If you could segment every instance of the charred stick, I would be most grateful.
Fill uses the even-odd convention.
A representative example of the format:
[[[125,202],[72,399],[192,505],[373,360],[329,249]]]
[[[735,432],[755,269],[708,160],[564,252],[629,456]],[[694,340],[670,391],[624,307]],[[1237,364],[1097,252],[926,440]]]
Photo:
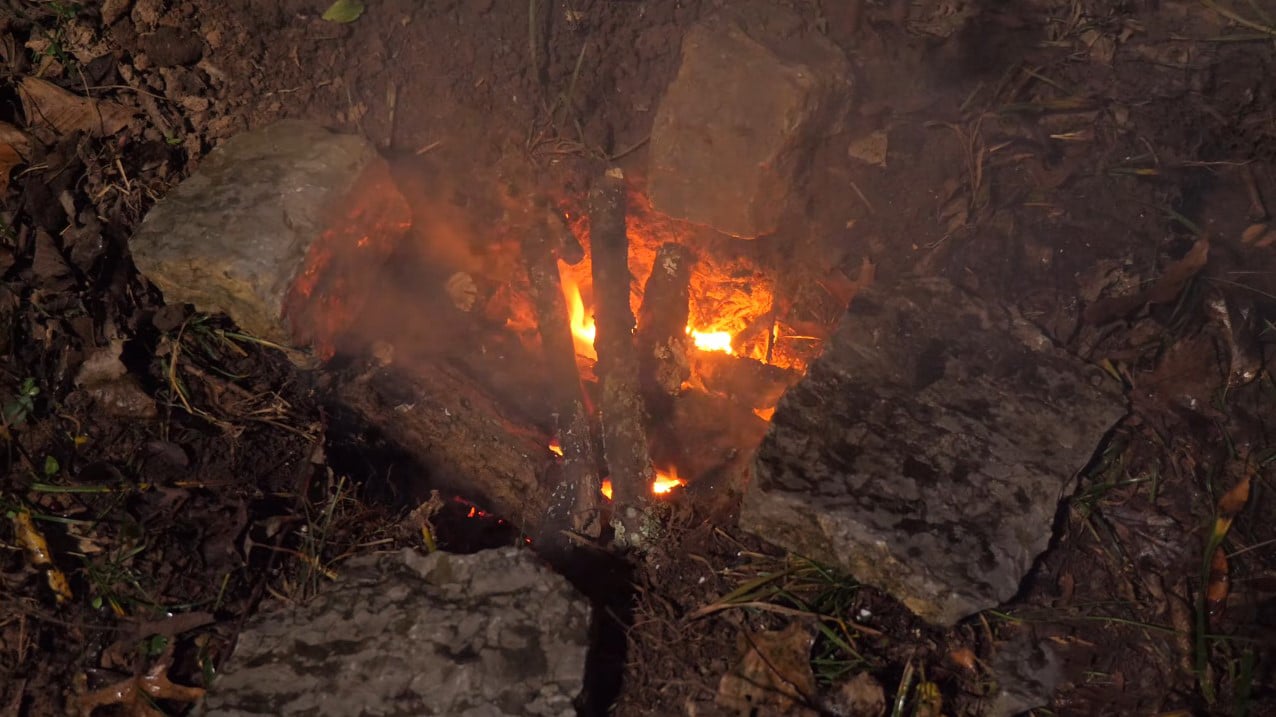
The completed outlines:
[[[625,184],[621,170],[613,168],[605,173],[591,190],[589,200],[592,268],[596,306],[596,332],[595,346],[598,356],[597,372],[602,384],[601,408],[604,452],[613,487],[615,540],[622,547],[640,547],[648,543],[651,536],[647,534],[648,492],[654,473],[650,458],[638,379],[638,360],[634,342],[634,318],[630,305],[630,279],[626,225]]]
[[[533,423],[509,412],[474,380],[446,362],[427,362],[409,369],[392,367],[354,368],[334,381],[333,410],[364,426],[410,459],[432,483],[428,486],[408,484],[401,487],[410,492],[430,488],[448,490],[470,499],[482,501],[485,507],[534,535],[543,523],[552,490],[540,480],[553,461],[547,449],[537,437],[541,433]]]
[[[672,406],[672,398],[680,392],[682,385],[690,376],[690,356],[691,342],[686,331],[689,313],[689,285],[693,258],[690,250],[680,244],[668,243],[659,247],[651,274],[646,283],[638,322],[637,343],[641,389],[649,415],[657,420],[667,416]]]
[[[577,367],[568,311],[562,290],[555,249],[556,240],[546,231],[531,231],[523,241],[523,252],[547,370],[554,396],[553,401],[557,437],[563,454],[561,482],[555,490],[547,521],[592,537],[598,537],[602,528],[599,518],[600,484],[590,431],[590,423]]]

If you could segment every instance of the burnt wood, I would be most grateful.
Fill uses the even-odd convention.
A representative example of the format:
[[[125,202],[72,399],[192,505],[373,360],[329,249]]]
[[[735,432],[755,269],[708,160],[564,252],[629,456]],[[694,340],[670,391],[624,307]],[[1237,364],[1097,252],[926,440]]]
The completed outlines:
[[[558,239],[547,231],[532,231],[525,235],[522,248],[551,391],[556,435],[563,454],[561,483],[555,489],[546,520],[594,539],[601,534],[600,505],[600,482],[590,429],[590,419],[579,376],[568,311],[564,297],[557,262]]]
[[[544,478],[550,471],[554,461],[546,446],[543,433],[526,420],[512,414],[464,372],[444,362],[416,364],[411,372],[392,366],[373,367],[335,381],[338,407],[349,411],[426,471],[426,485],[419,486],[422,498],[428,488],[449,491],[480,503],[511,521],[529,535],[537,536],[544,528],[553,486]]]
[[[649,415],[655,422],[668,415],[672,406],[672,398],[678,394],[691,373],[689,357],[692,342],[685,331],[688,323],[690,278],[694,258],[689,248],[673,243],[666,243],[659,248],[644,290],[636,337],[641,389]]]
[[[601,408],[604,454],[613,485],[613,523],[618,546],[639,547],[648,536],[644,534],[650,486],[654,473],[650,458],[638,377],[638,359],[634,341],[634,318],[630,305],[630,274],[628,266],[628,239],[626,231],[625,181],[619,169],[610,169],[591,188],[589,199],[592,268],[596,306],[595,318],[597,329],[595,346],[598,356],[597,372],[601,381]]]

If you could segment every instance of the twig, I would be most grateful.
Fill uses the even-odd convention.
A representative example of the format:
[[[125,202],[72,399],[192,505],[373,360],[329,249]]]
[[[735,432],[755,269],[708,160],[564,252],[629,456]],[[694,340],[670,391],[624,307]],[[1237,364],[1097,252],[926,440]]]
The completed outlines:
[[[1223,16],[1242,26],[1276,37],[1276,27],[1272,27],[1267,25],[1247,19],[1231,10],[1223,7],[1212,0],[1201,0],[1202,4]]]

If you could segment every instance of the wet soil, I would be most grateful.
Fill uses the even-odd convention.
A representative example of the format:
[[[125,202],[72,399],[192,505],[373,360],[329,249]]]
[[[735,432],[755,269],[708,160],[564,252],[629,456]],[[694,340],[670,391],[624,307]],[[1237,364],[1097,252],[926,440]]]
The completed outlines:
[[[971,290],[1020,307],[1063,347],[1110,370],[1133,406],[1059,509],[1056,540],[1013,602],[944,631],[926,626],[874,589],[839,582],[841,592],[790,584],[809,609],[771,593],[773,608],[702,610],[761,574],[788,571],[780,552],[732,528],[730,510],[675,497],[666,544],[610,580],[575,575],[613,615],[587,712],[725,714],[742,711],[729,679],[764,632],[794,623],[823,628],[814,644],[820,701],[787,710],[850,715],[832,697],[861,673],[907,714],[981,714],[993,689],[988,668],[1011,635],[1027,634],[1064,654],[1066,676],[1044,714],[1276,714],[1276,545],[1271,354],[1276,234],[1266,234],[1276,193],[1276,30],[1264,2],[951,2],[790,3],[805,20],[842,46],[855,68],[856,99],[844,131],[818,149],[805,197],[769,244],[793,266],[793,293],[833,266],[852,277],[867,258],[883,283],[910,273],[944,274]],[[0,373],[4,477],[0,481],[0,709],[6,714],[157,714],[123,688],[158,670],[179,686],[204,687],[233,648],[237,625],[265,602],[304,600],[355,551],[422,541],[402,520],[410,509],[392,463],[323,410],[323,371],[300,371],[287,356],[218,320],[171,306],[131,267],[127,239],[148,208],[224,138],[285,116],[367,136],[407,166],[427,156],[481,184],[518,170],[551,196],[574,197],[606,159],[642,181],[645,139],[687,25],[719,5],[709,0],[592,0],[528,3],[378,1],[350,25],[323,21],[326,3],[307,0],[143,0],[82,4],[5,1],[0,9],[0,120],[28,133],[18,140],[1,124]],[[24,108],[19,87],[32,77],[128,111],[118,132],[87,125],[50,129]],[[442,546],[469,549],[516,538],[496,523],[474,532],[468,504],[447,499],[435,522]],[[162,713],[185,714],[192,695],[170,684],[156,697]],[[847,151],[868,136],[887,143],[885,167]],[[829,627],[840,619],[868,628],[849,637]],[[1208,261],[1184,259],[1207,241]]]

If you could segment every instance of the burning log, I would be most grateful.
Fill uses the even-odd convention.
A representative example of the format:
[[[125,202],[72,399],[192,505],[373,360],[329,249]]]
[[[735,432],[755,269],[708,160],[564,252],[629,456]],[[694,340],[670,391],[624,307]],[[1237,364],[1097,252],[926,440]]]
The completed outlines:
[[[691,343],[686,330],[689,314],[689,285],[693,256],[688,248],[674,243],[666,243],[660,247],[645,288],[638,325],[637,344],[641,388],[649,415],[658,419],[668,415],[671,409],[672,397],[677,395],[690,375],[689,355]]]
[[[639,365],[634,343],[634,318],[630,305],[629,241],[626,230],[625,183],[621,170],[614,168],[607,171],[590,191],[589,201],[592,267],[596,305],[596,349],[598,356],[597,372],[602,386],[601,404],[604,452],[613,487],[615,541],[620,546],[639,547],[650,537],[643,532],[649,500],[648,489],[654,475],[644,423],[644,412],[639,390]]]
[[[485,504],[533,536],[540,535],[551,500],[551,488],[541,478],[553,463],[538,427],[511,415],[468,376],[444,362],[434,362],[409,371],[381,366],[335,381],[337,410],[353,412],[360,424],[369,425],[426,471],[434,488],[449,490]]]
[[[718,352],[699,352],[694,359],[695,375],[708,391],[727,396],[739,403],[753,409],[768,409],[776,406],[782,394],[801,379],[801,373],[761,362],[750,358],[730,355]]]
[[[600,534],[600,482],[590,429],[590,421],[577,367],[570,323],[557,264],[561,241],[546,231],[532,231],[525,236],[522,247],[547,370],[552,389],[556,394],[553,400],[557,436],[563,459],[561,481],[556,489],[546,519],[548,523],[595,538]]]

